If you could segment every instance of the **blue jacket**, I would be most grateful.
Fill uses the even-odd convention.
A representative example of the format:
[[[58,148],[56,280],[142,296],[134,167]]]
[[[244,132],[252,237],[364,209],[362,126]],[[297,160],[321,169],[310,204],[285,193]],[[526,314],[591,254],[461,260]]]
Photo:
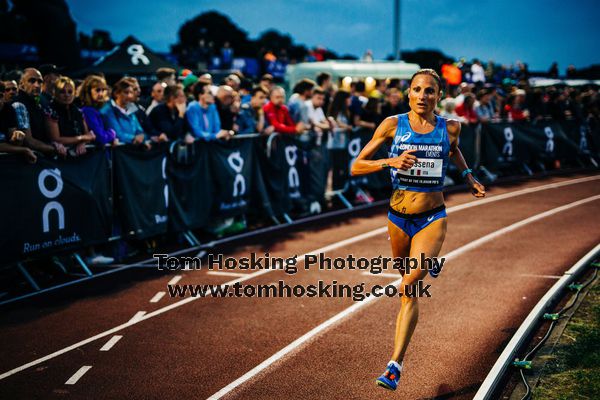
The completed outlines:
[[[127,143],[131,143],[138,134],[146,135],[134,113],[129,114],[125,114],[111,101],[103,106],[100,111],[105,121],[107,128],[112,129],[116,132],[116,137],[122,142]]]
[[[198,102],[199,101],[192,101],[188,106],[185,116],[191,133],[197,138],[201,138],[207,141],[216,140],[216,135],[221,129],[221,124],[218,112],[216,107],[214,104],[210,104],[207,108],[202,108]],[[206,124],[206,120],[208,121],[208,125]]]

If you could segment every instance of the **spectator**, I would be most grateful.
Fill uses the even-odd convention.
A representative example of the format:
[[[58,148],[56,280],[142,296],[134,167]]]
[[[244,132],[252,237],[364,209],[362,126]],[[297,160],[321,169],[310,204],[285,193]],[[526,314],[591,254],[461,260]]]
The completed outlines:
[[[484,123],[490,122],[495,116],[495,111],[490,101],[491,95],[487,89],[483,89],[478,92],[478,98],[479,104],[476,108],[476,113],[479,120]]]
[[[122,78],[113,86],[113,99],[102,107],[100,111],[106,122],[106,126],[116,132],[116,136],[119,141],[136,145],[149,145],[145,143],[147,136],[136,116],[135,110],[127,106],[135,100],[134,85],[131,79],[127,78]]]
[[[240,111],[241,103],[241,98],[239,92],[235,91],[233,93],[233,101],[230,107],[230,111],[234,114],[234,119],[233,130],[236,131],[238,130],[237,119]]]
[[[460,116],[465,118],[467,123],[472,124],[476,124],[478,121],[478,117],[474,107],[475,99],[474,95],[470,93],[466,93],[464,96],[464,101],[456,107],[456,113]]]
[[[5,91],[4,96],[4,100],[7,104],[8,103],[12,102],[17,95],[18,93],[18,86],[15,80],[8,80],[4,82]]]
[[[321,87],[317,86],[312,89],[311,95],[309,99],[304,102],[307,108],[307,114],[310,127],[313,131],[320,132],[328,130],[330,126],[322,107],[324,103],[325,93]]]
[[[208,73],[204,73],[206,74],[201,75],[199,79],[199,81],[201,81],[209,84],[209,87],[211,92],[213,96],[216,96],[218,91],[218,86],[214,85],[213,82],[212,75]]]
[[[270,74],[264,74],[261,78],[259,83],[260,87],[261,85],[265,91],[270,95],[271,90],[274,88],[274,79],[272,75]]]
[[[529,74],[528,65],[525,63],[517,62],[517,65],[518,69],[516,72],[516,80],[523,84],[527,84],[527,82],[529,78]]]
[[[466,119],[458,115],[455,110],[456,108],[456,100],[452,98],[448,98],[446,99],[445,99],[442,112],[439,114],[443,117],[449,119],[453,119],[457,120],[462,123],[466,123],[467,121]]]
[[[331,127],[330,121],[326,118],[322,107],[324,103],[325,93],[323,89],[317,86],[313,89],[312,94],[310,99],[306,100],[305,104],[307,109],[307,116],[311,129],[316,135],[316,144],[320,145],[324,133],[329,131]]]
[[[17,125],[17,118],[14,110],[5,99],[5,84],[0,81],[0,152],[19,154],[23,156],[28,162],[33,163],[37,162],[37,157],[33,151],[24,145],[25,133],[16,129]]]
[[[323,106],[323,110],[328,110],[331,102],[331,98],[332,94],[331,93],[333,86],[331,73],[323,72],[318,74],[316,78],[316,85],[320,87],[324,90],[325,94],[325,98]]]
[[[51,142],[48,138],[46,131],[45,118],[45,114],[39,103],[39,98],[43,81],[40,72],[33,68],[27,68],[24,71],[20,81],[20,89],[12,104],[17,117],[17,128],[27,134],[23,142],[32,149],[48,155],[58,154],[62,156],[66,155],[66,148],[61,144],[57,142]]]
[[[221,128],[228,131],[234,129],[236,114],[233,110],[234,100],[234,91],[231,87],[226,85],[223,85],[218,88],[216,99],[215,97],[215,103],[219,116],[221,123]]]
[[[293,93],[288,102],[287,106],[291,117],[296,123],[301,122],[309,124],[307,107],[306,102],[311,96],[312,91],[315,86],[315,82],[309,79],[302,79],[293,87]]]
[[[211,141],[217,139],[229,139],[233,134],[233,130],[225,130],[221,129],[221,123],[217,109],[215,105],[215,99],[210,91],[210,87],[208,83],[199,81],[194,87],[194,95],[197,100],[193,101],[188,105],[185,117],[191,133],[188,133],[185,137],[186,143],[192,143],[196,138],[200,138],[206,141]]]
[[[193,91],[195,83],[199,81],[199,78],[197,77],[193,74],[188,74],[185,78],[182,82],[182,83],[186,97],[188,103],[192,101],[194,101],[194,96]]]
[[[351,100],[348,92],[339,90],[334,96],[331,104],[328,110],[328,117],[333,119],[333,129],[330,142],[329,140],[329,147],[335,149],[340,149],[345,148],[347,141],[347,135],[351,132],[352,128],[350,121],[350,115],[349,108]]]
[[[386,79],[377,79],[376,82],[376,86],[375,90],[370,94],[372,95],[378,94],[381,97],[385,96],[388,92],[388,83]]]
[[[50,64],[45,64],[40,66],[39,70],[43,77],[43,82],[41,90],[40,99],[40,104],[43,109],[47,109],[50,105],[53,98],[54,89],[54,84],[60,75],[59,70],[56,65]]]
[[[404,101],[403,98],[402,92],[395,88],[391,88],[389,91],[386,102],[382,105],[382,116],[385,117],[405,113],[410,110]]]
[[[455,103],[457,107],[463,103],[466,94],[471,94],[471,87],[468,83],[464,82],[462,82],[459,87],[460,93],[455,99]]]
[[[236,75],[234,74],[230,74],[225,78],[224,83],[225,85],[230,86],[235,92],[239,89],[241,82],[240,78]]]
[[[86,144],[95,141],[95,135],[89,131],[87,126],[84,121],[82,112],[73,104],[75,97],[75,83],[68,77],[62,76],[53,83],[54,93],[53,99],[46,110],[46,126],[50,139],[66,146],[75,146],[75,155],[81,155],[86,153]]]
[[[369,97],[365,106],[363,110],[360,114],[354,116],[354,126],[370,129],[374,131],[379,124],[382,120],[381,115],[381,105],[379,99],[374,97]]]
[[[368,101],[366,94],[366,86],[364,82],[360,81],[351,86],[351,103],[350,110],[352,117],[353,121],[355,121],[357,116],[361,115],[364,107]]]
[[[139,103],[141,95],[141,88],[137,79],[133,77],[127,77],[123,79],[126,79],[130,81],[133,89],[133,96],[132,101],[129,102],[127,106],[129,111],[134,113],[144,131],[149,131],[147,123],[147,116],[145,108]]]
[[[494,80],[495,72],[495,67],[494,62],[493,60],[489,60],[485,69],[485,79],[487,82],[491,82]]]
[[[261,86],[257,86],[252,89],[250,101],[241,105],[241,109],[238,118],[238,132],[242,134],[247,133],[256,133],[254,132],[269,134],[273,132],[274,128],[270,126],[266,128],[265,114],[264,113],[263,107],[266,101],[266,93]]]
[[[150,104],[146,110],[146,115],[150,115],[151,111],[158,105],[163,103],[164,90],[167,86],[167,82],[157,82],[152,86],[151,96],[152,100]]]
[[[82,106],[81,110],[85,121],[89,129],[95,136],[97,143],[104,145],[109,143],[116,144],[118,143],[115,130],[108,127],[105,122],[100,112],[101,108],[108,102],[108,88],[105,80],[101,76],[89,75],[84,81],[81,87],[80,94],[80,102]]]
[[[241,104],[249,103],[252,96],[251,92],[253,91],[253,85],[251,80],[247,79],[243,79],[240,84],[240,88],[239,92],[241,99]],[[264,88],[263,91],[264,93]]]
[[[230,46],[230,42],[226,41],[221,49],[221,55],[222,69],[230,69],[232,66],[234,55],[233,49]]]
[[[551,78],[556,79],[559,77],[559,71],[557,62],[553,62],[548,72],[548,76]]]
[[[509,121],[526,121],[529,117],[529,110],[525,106],[525,98],[526,92],[522,89],[517,89],[514,94],[510,96],[508,102],[505,106],[505,112],[507,113],[507,117]]]
[[[156,77],[158,81],[158,82],[162,82],[168,85],[172,85],[177,83],[176,76],[176,70],[171,68],[160,68],[156,70]]]
[[[295,123],[291,117],[287,108],[284,104],[285,92],[283,88],[276,86],[271,90],[268,103],[264,107],[265,116],[269,124],[273,126],[275,132],[283,134],[293,134],[302,133],[305,129],[305,124],[301,122]]]
[[[478,84],[482,84],[486,82],[485,71],[481,63],[478,59],[475,59],[471,67],[471,79],[473,83]]]
[[[494,109],[494,116],[495,118],[499,117],[501,109],[501,106],[503,99],[498,90],[495,86],[493,86],[488,88],[488,91],[490,95],[490,106],[491,104],[493,111]]]
[[[182,85],[169,85],[164,90],[164,103],[155,107],[150,114],[148,120],[151,134],[159,138],[173,140],[184,139],[185,128],[186,99]]]

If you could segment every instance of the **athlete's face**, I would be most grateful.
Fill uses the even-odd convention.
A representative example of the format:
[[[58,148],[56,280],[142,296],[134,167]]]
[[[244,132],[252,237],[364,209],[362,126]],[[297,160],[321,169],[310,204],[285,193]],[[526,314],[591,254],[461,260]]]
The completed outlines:
[[[409,105],[411,110],[421,115],[427,115],[433,112],[437,104],[440,100],[441,92],[436,80],[432,76],[424,74],[420,74],[415,76],[410,87],[409,94]]]

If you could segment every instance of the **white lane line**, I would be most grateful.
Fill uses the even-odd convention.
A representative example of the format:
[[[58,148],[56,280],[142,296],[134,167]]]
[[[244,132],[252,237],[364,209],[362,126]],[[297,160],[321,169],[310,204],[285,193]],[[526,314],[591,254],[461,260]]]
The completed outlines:
[[[108,351],[124,336],[120,335],[116,335],[114,336],[100,348],[100,351]]]
[[[150,301],[150,303],[155,303],[159,302],[162,298],[164,295],[165,297],[166,292],[162,291],[161,292],[157,292],[154,296]]]
[[[579,178],[571,180],[549,184],[518,190],[513,192],[509,192],[477,200],[451,207],[455,211],[459,211],[471,207],[474,203],[478,205],[484,204],[518,196],[532,193],[545,190],[559,188],[561,187],[600,179],[600,174],[594,176]]]
[[[73,385],[88,371],[93,367],[91,366],[82,366],[78,371],[65,382],[65,385]]]
[[[396,279],[400,277],[401,276],[399,272],[397,274],[389,273],[382,273],[374,274],[367,271],[363,272],[362,271],[362,275],[366,275],[376,277],[384,277]]]
[[[363,302],[356,303],[317,326],[268,358],[249,371],[208,398],[210,400],[215,400],[220,399],[227,394],[250,380],[268,368],[288,355],[298,351],[300,347],[325,330],[371,302],[380,298],[371,296],[365,298]],[[502,235],[513,231],[528,224],[583,204],[600,199],[600,194],[558,207],[525,219],[493,232],[458,248],[450,252],[443,256],[446,260],[456,257],[483,244],[493,240]],[[390,285],[399,286],[402,280],[401,278],[390,283]]]
[[[146,311],[139,311],[127,322],[132,324],[141,321],[144,316],[146,313]]]
[[[561,276],[553,275],[549,275],[531,274],[519,274],[519,276],[528,277],[538,278],[553,279],[557,280],[563,277]]]
[[[83,346],[99,339],[106,337],[122,330],[142,321],[149,319],[167,312],[199,299],[203,297],[189,297],[149,313],[137,320],[131,320],[126,323],[122,324],[47,355],[10,370],[0,375],[1,380],[31,367],[37,365]],[[525,189],[486,198],[447,208],[447,213],[451,213],[457,211],[509,198],[544,190],[600,179],[600,174],[590,177],[579,178],[567,181],[538,186],[533,188]],[[315,254],[332,250],[382,234],[387,232],[387,227],[382,227],[324,247],[305,254]],[[234,284],[238,282],[242,282],[264,274],[279,270],[269,269],[258,271],[230,281],[223,284],[221,286]],[[305,255],[299,256],[299,262],[303,261]]]
[[[168,285],[174,285],[180,281],[182,279],[182,275],[175,275],[168,283]]]
[[[243,273],[224,271],[207,271],[208,276],[209,275],[213,275],[232,276],[242,277],[248,275],[248,273]]]

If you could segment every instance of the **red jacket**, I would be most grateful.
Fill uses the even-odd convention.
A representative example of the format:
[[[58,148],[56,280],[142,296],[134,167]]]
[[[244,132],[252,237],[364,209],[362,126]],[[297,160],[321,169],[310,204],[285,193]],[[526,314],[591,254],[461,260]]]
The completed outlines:
[[[478,117],[476,112],[472,105],[470,109],[469,109],[465,107],[464,103],[463,103],[459,105],[455,108],[455,110],[456,114],[467,119],[469,123],[477,123],[478,121]]]
[[[268,122],[274,127],[275,131],[279,133],[290,134],[296,134],[296,125],[292,119],[289,113],[288,108],[284,105],[278,107],[274,106],[270,101],[263,107],[265,115]]]

